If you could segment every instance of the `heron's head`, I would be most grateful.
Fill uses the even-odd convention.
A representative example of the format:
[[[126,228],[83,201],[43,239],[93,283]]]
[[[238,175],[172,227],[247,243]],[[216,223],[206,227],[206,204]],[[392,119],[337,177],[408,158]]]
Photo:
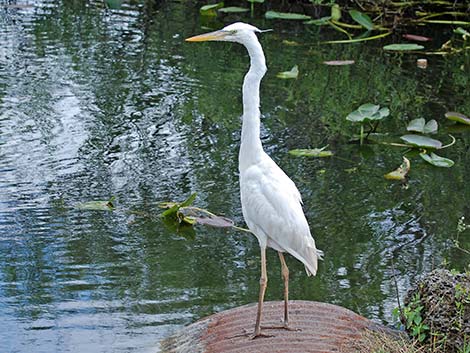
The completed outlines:
[[[199,35],[185,39],[189,42],[214,41],[220,41],[237,42],[243,44],[253,39],[253,35],[258,32],[265,32],[252,25],[240,22],[238,22],[227,26],[220,30]]]

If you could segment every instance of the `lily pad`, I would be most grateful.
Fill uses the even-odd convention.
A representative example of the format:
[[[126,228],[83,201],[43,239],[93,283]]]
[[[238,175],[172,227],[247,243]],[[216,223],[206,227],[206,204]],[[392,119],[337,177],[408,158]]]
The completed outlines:
[[[463,114],[456,112],[447,112],[446,114],[445,112],[445,117],[450,120],[456,121],[456,122],[468,125],[470,125],[470,118],[469,118]]]
[[[372,21],[369,16],[359,11],[355,10],[350,10],[349,13],[352,19],[368,30],[372,30],[374,26]]]
[[[224,7],[224,3],[222,2],[218,2],[220,3],[205,5],[200,8],[200,13],[202,16],[213,17],[217,16],[216,10]]]
[[[103,200],[91,201],[80,203],[75,206],[75,208],[82,210],[106,211],[111,211],[115,209],[113,202],[114,198],[113,196],[111,199],[107,200]]]
[[[385,178],[389,180],[404,180],[409,172],[410,168],[410,162],[407,158],[403,156],[403,163],[396,169],[395,170],[384,175]]]
[[[249,10],[249,9],[241,7],[232,6],[230,7],[226,7],[218,9],[219,12],[226,13],[239,13],[248,12]]]
[[[428,134],[432,134],[437,132],[438,128],[438,124],[436,120],[432,119],[425,124],[424,128],[423,133]]]
[[[290,149],[289,154],[296,156],[317,157],[329,157],[333,155],[333,151],[325,150],[327,146],[324,146],[326,147],[311,149],[297,149],[291,150]]]
[[[404,43],[406,44],[393,44],[387,45],[383,47],[384,50],[395,51],[409,51],[420,50],[424,49],[424,46],[416,44],[411,44]]]
[[[289,71],[280,72],[275,76],[282,79],[295,79],[297,78],[299,74],[298,65],[296,65]]]
[[[442,147],[442,143],[438,140],[433,139],[426,136],[418,135],[414,134],[410,134],[408,135],[404,135],[400,137],[401,139],[407,143],[412,146],[424,148],[440,149]]]
[[[215,227],[226,228],[234,226],[234,222],[231,219],[211,213],[206,210],[193,207],[184,207],[180,209],[179,215],[182,220],[189,224],[198,224],[211,226]]]
[[[437,167],[444,167],[448,168],[453,166],[455,162],[451,160],[443,157],[441,157],[432,152],[429,155],[425,153],[420,153],[421,158],[422,158],[427,162]]]
[[[427,37],[418,35],[410,34],[403,34],[402,37],[406,39],[416,41],[423,42],[432,41],[432,38]]]
[[[288,13],[272,11],[267,11],[265,14],[265,18],[268,19],[274,19],[295,20],[307,20],[311,19],[311,17],[307,15],[296,13]]]
[[[353,122],[362,122],[370,120],[380,120],[389,115],[389,108],[380,108],[380,106],[368,103],[362,105],[355,111],[354,111],[347,116],[346,119]]]
[[[351,65],[355,63],[355,61],[353,60],[332,60],[330,61],[324,61],[323,64],[332,66],[336,66]]]
[[[424,118],[413,119],[408,125],[407,128],[408,131],[418,132],[426,134],[431,134],[437,132],[438,128],[438,125],[436,120],[431,120],[426,123]]]

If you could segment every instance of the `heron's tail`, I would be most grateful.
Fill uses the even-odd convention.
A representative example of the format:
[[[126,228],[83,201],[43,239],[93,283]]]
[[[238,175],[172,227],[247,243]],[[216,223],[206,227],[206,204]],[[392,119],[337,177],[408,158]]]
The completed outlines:
[[[315,276],[317,271],[318,265],[318,260],[322,260],[324,255],[323,251],[319,250],[314,247],[308,247],[308,251],[309,255],[307,259],[307,261],[304,261],[305,269],[308,276],[312,276],[311,275]]]

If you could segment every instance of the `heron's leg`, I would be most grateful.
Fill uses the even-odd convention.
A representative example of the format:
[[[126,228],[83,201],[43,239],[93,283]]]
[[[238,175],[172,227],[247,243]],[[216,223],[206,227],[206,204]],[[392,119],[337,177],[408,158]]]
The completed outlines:
[[[288,328],[288,301],[289,291],[288,287],[289,283],[289,270],[285,261],[285,259],[282,252],[279,251],[278,253],[281,264],[281,271],[284,282],[284,327]]]
[[[253,338],[262,337],[271,337],[270,335],[266,335],[261,333],[261,321],[263,305],[264,297],[267,285],[267,281],[268,281],[267,277],[266,262],[266,247],[261,246],[261,271],[260,284],[259,295],[257,315],[256,319],[255,330]]]
[[[284,318],[282,326],[263,326],[262,329],[285,329],[291,331],[299,331],[299,329],[294,329],[289,326],[288,321],[288,300],[289,292],[288,288],[289,276],[289,270],[286,263],[282,252],[278,251],[279,258],[281,263],[281,269],[282,277],[284,281]]]

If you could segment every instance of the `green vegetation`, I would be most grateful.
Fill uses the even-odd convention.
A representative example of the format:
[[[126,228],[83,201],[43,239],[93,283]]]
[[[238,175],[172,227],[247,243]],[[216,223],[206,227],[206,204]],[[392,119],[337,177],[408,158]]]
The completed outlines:
[[[375,132],[377,128],[379,121],[388,116],[390,112],[388,108],[380,108],[380,106],[368,103],[362,105],[356,110],[350,113],[346,118],[348,120],[352,122],[357,122],[361,124],[360,135],[360,144],[362,145],[364,140],[371,132]],[[371,128],[368,133],[366,137],[364,137],[364,123],[369,123]],[[372,121],[376,122],[375,125],[372,125]]]
[[[464,1],[434,1],[422,0],[401,2],[385,0],[378,1],[362,0],[352,2],[337,0],[317,0],[288,2],[257,0],[235,1],[236,6],[226,6],[225,1],[201,6],[201,16],[214,17],[219,13],[224,14],[250,12],[252,18],[260,15],[269,20],[288,20],[303,21],[305,25],[329,26],[348,38],[323,41],[324,44],[343,44],[374,40],[386,37],[395,32],[399,27],[406,29],[412,26],[438,25],[449,26],[461,26],[454,29],[454,33],[461,36],[461,40],[451,38],[439,48],[428,50],[427,53],[440,55],[453,54],[470,49],[469,41],[470,33],[463,27],[470,26],[469,16],[470,4]],[[425,46],[420,44],[404,42],[386,44],[383,50],[410,52],[408,51],[427,50]],[[432,38],[406,33],[401,37],[409,41],[430,42]],[[250,3],[250,10],[242,5]],[[259,4],[255,14],[255,3]]]
[[[416,339],[420,342],[422,342],[428,337],[430,328],[429,326],[423,323],[423,311],[424,307],[421,302],[420,294],[416,293],[409,304],[410,305],[405,306],[402,312],[400,312],[399,308],[395,308],[393,312],[394,317],[405,323],[405,329],[410,333],[411,337]]]
[[[425,276],[409,291],[405,300],[405,305],[394,309],[393,314],[407,332],[417,348],[422,352],[437,353],[468,353],[470,345],[470,274],[456,271],[440,270],[435,270]]]

